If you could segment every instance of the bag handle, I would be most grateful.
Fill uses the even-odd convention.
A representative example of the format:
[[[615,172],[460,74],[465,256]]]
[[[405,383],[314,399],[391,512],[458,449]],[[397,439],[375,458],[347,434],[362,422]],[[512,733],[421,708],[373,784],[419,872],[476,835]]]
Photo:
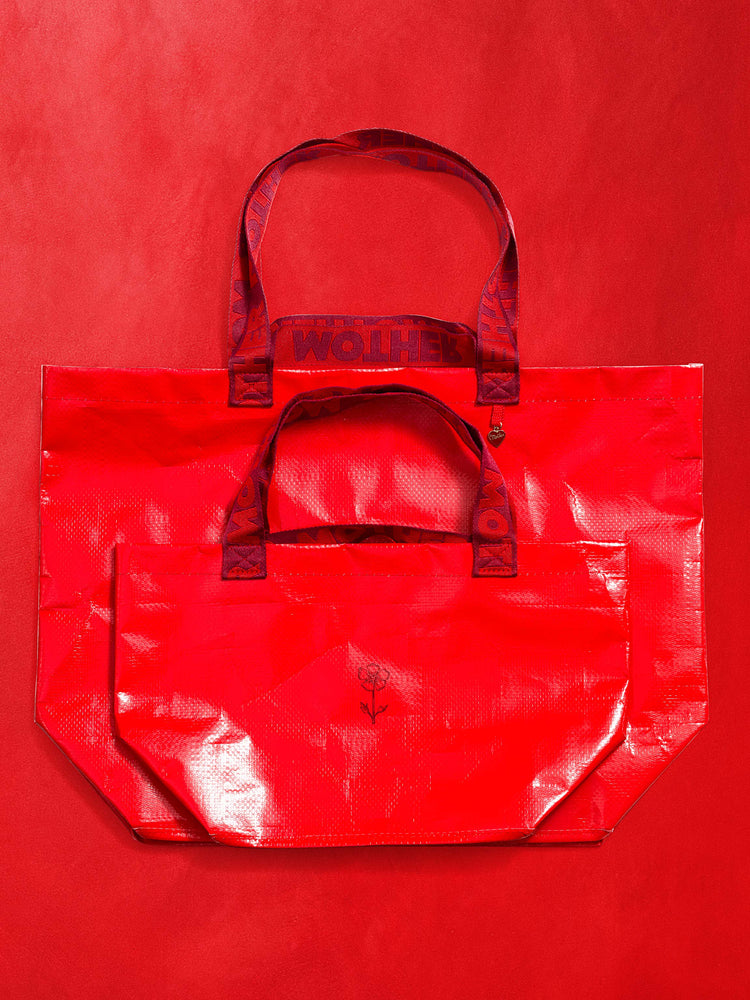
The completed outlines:
[[[372,129],[344,133],[333,139],[316,139],[303,143],[271,162],[256,178],[246,197],[241,214],[233,266],[229,321],[229,354],[230,406],[272,406],[273,341],[266,300],[261,281],[259,261],[260,249],[270,209],[284,171],[296,163],[333,155],[360,155],[397,162],[420,170],[442,172],[462,178],[478,190],[493,213],[500,239],[500,257],[482,291],[476,336],[477,403],[508,405],[519,402],[519,367],[517,341],[518,264],[512,220],[495,185],[462,156],[432,142],[400,131]]]
[[[300,419],[334,414],[346,407],[370,400],[398,397],[412,399],[435,410],[457,433],[461,441],[480,458],[479,486],[472,516],[473,576],[515,576],[517,572],[517,545],[506,489],[501,472],[478,430],[437,398],[423,391],[399,385],[387,385],[356,389],[326,388],[298,394],[287,403],[261,445],[252,469],[236,499],[222,535],[222,579],[254,579],[266,577],[266,543],[268,534],[267,507],[268,492],[273,470],[279,433],[285,425]]]

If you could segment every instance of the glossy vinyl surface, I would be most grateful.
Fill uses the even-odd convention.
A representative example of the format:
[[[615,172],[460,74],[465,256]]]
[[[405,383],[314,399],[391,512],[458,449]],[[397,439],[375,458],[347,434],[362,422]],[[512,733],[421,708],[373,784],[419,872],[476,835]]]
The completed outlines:
[[[47,368],[44,383],[42,487],[42,564],[37,719],[141,836],[178,839],[207,837],[203,829],[115,735],[111,691],[114,549],[119,543],[217,544],[229,509],[250,466],[252,454],[283,402],[302,389],[373,384],[373,369],[276,369],[272,409],[228,409],[226,371],[143,371]],[[542,823],[533,839],[600,840],[706,720],[706,690],[702,584],[701,425],[702,372],[698,366],[521,370],[521,404],[503,411],[506,439],[496,454],[507,485],[520,541],[629,541],[632,637],[632,698],[625,740]],[[268,500],[271,530],[324,524],[397,523],[462,532],[472,471],[444,434],[427,434],[410,420],[385,421],[374,436],[360,406],[334,440],[321,420],[285,428]],[[386,373],[383,380],[424,388],[450,404],[462,416],[488,431],[491,410],[475,406],[476,376],[470,368],[404,366]],[[415,479],[424,468],[431,469],[431,489],[414,490]]]
[[[115,704],[119,733],[219,842],[242,846],[331,846],[370,843],[422,843],[515,840],[530,835],[542,818],[623,737],[629,676],[626,545],[528,543],[520,549],[518,578],[472,577],[472,547],[455,541],[436,544],[269,545],[267,578],[222,580],[220,546],[117,546],[117,571]]]

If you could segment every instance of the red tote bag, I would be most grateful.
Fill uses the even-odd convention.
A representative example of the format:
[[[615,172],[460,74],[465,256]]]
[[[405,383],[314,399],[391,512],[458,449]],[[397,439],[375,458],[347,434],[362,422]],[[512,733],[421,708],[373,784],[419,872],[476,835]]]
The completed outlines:
[[[205,840],[207,834],[114,732],[111,681],[114,550],[119,543],[218,544],[224,519],[247,469],[248,457],[285,402],[299,390],[395,381],[433,393],[496,441],[505,433],[501,466],[514,498],[519,541],[628,541],[632,626],[632,701],[625,740],[542,824],[532,840],[600,840],[706,721],[706,688],[702,582],[701,427],[702,373],[698,366],[521,370],[519,381],[515,334],[517,287],[516,249],[509,217],[493,184],[453,153],[402,132],[365,131],[305,144],[271,164],[253,184],[244,207],[233,271],[229,344],[232,406],[227,406],[227,370],[195,371],[46,368],[43,387],[40,620],[37,720],[141,837]],[[260,243],[274,194],[286,166],[304,159],[341,154],[374,156],[463,177],[481,190],[499,225],[500,261],[481,294],[477,330],[424,317],[297,316],[270,322],[257,267]],[[302,425],[288,427],[289,443],[276,466],[269,513],[290,529],[329,523],[331,511],[347,523],[379,523],[378,493],[356,488],[362,477],[385,476],[401,523],[427,530],[458,532],[457,509],[443,510],[433,492],[413,495],[389,457],[415,442],[407,426],[375,436],[359,406],[335,450],[311,421],[302,445],[318,455],[320,474],[313,483],[303,478],[294,443]],[[456,467],[430,441],[421,440],[418,462],[436,478]],[[348,492],[335,488],[339,453],[349,455]]]
[[[330,846],[369,843],[462,842],[523,839],[623,736],[629,676],[625,545],[529,543],[518,551],[503,478],[481,435],[436,398],[397,386],[301,394],[289,402],[262,448],[230,514],[221,546],[126,546],[118,549],[115,698],[118,732],[220,843],[251,846]],[[319,544],[269,540],[266,508],[279,431],[290,422],[316,419],[333,442],[350,408],[372,401],[394,423],[427,407],[438,414],[480,461],[464,505],[469,539],[395,543]],[[403,399],[419,404],[405,412]],[[413,488],[425,489],[421,474]]]

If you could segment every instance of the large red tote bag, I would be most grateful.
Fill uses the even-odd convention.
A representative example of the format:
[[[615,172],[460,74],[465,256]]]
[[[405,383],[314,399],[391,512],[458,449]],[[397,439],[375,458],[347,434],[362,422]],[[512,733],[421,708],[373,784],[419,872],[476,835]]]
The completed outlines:
[[[40,627],[37,719],[141,837],[205,839],[206,832],[115,735],[111,685],[114,548],[118,543],[218,543],[224,519],[247,468],[248,457],[285,401],[302,389],[338,385],[353,387],[391,380],[432,392],[497,440],[503,422],[502,466],[514,499],[520,541],[624,540],[631,546],[633,699],[626,740],[543,823],[535,837],[552,840],[600,840],[706,720],[706,691],[702,583],[701,421],[702,378],[699,366],[585,369],[524,369],[518,376],[516,342],[517,258],[510,219],[494,186],[459,156],[403,132],[367,131],[307,143],[271,164],[252,185],[243,211],[234,266],[230,318],[230,408],[225,372],[45,368],[43,397]],[[286,166],[305,159],[341,154],[373,156],[464,177],[481,191],[498,221],[501,257],[480,298],[478,330],[423,317],[302,316],[270,322],[256,259],[274,193]],[[366,462],[347,446],[351,491],[329,498],[328,466],[339,461],[311,424],[305,443],[320,456],[321,476],[313,483],[301,483],[292,459],[277,462],[275,503],[280,522],[292,527],[326,523],[336,500],[357,509],[336,511],[344,521],[380,523],[377,500],[357,490],[357,476],[375,461],[387,464],[399,443],[395,430],[381,449],[365,427]],[[450,532],[457,522],[427,495],[415,498],[402,483],[401,524]],[[424,467],[450,474],[440,451],[421,442]]]
[[[249,846],[305,846],[517,840],[531,835],[543,817],[624,737],[629,682],[626,553],[623,543],[527,543],[518,550],[503,477],[480,434],[435,397],[397,386],[301,394],[289,402],[259,453],[227,521],[222,545],[118,547],[115,702],[119,733],[219,842]],[[393,422],[426,408],[438,414],[480,464],[466,492],[467,538],[387,544],[384,540],[337,544],[285,540],[277,544],[268,531],[268,495],[280,430],[292,421],[322,421],[331,440],[353,406],[374,402]],[[425,488],[418,469],[414,488]],[[418,404],[404,411],[404,399]]]

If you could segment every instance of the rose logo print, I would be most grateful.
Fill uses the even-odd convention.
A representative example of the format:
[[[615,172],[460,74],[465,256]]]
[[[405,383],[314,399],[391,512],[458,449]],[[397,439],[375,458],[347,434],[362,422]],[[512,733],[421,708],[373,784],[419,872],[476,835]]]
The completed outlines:
[[[362,687],[372,693],[369,703],[363,700],[360,704],[361,710],[370,717],[373,725],[376,723],[377,717],[387,709],[388,705],[386,704],[376,706],[376,693],[384,689],[390,677],[390,673],[386,668],[374,663],[362,666],[358,669],[358,676]]]

